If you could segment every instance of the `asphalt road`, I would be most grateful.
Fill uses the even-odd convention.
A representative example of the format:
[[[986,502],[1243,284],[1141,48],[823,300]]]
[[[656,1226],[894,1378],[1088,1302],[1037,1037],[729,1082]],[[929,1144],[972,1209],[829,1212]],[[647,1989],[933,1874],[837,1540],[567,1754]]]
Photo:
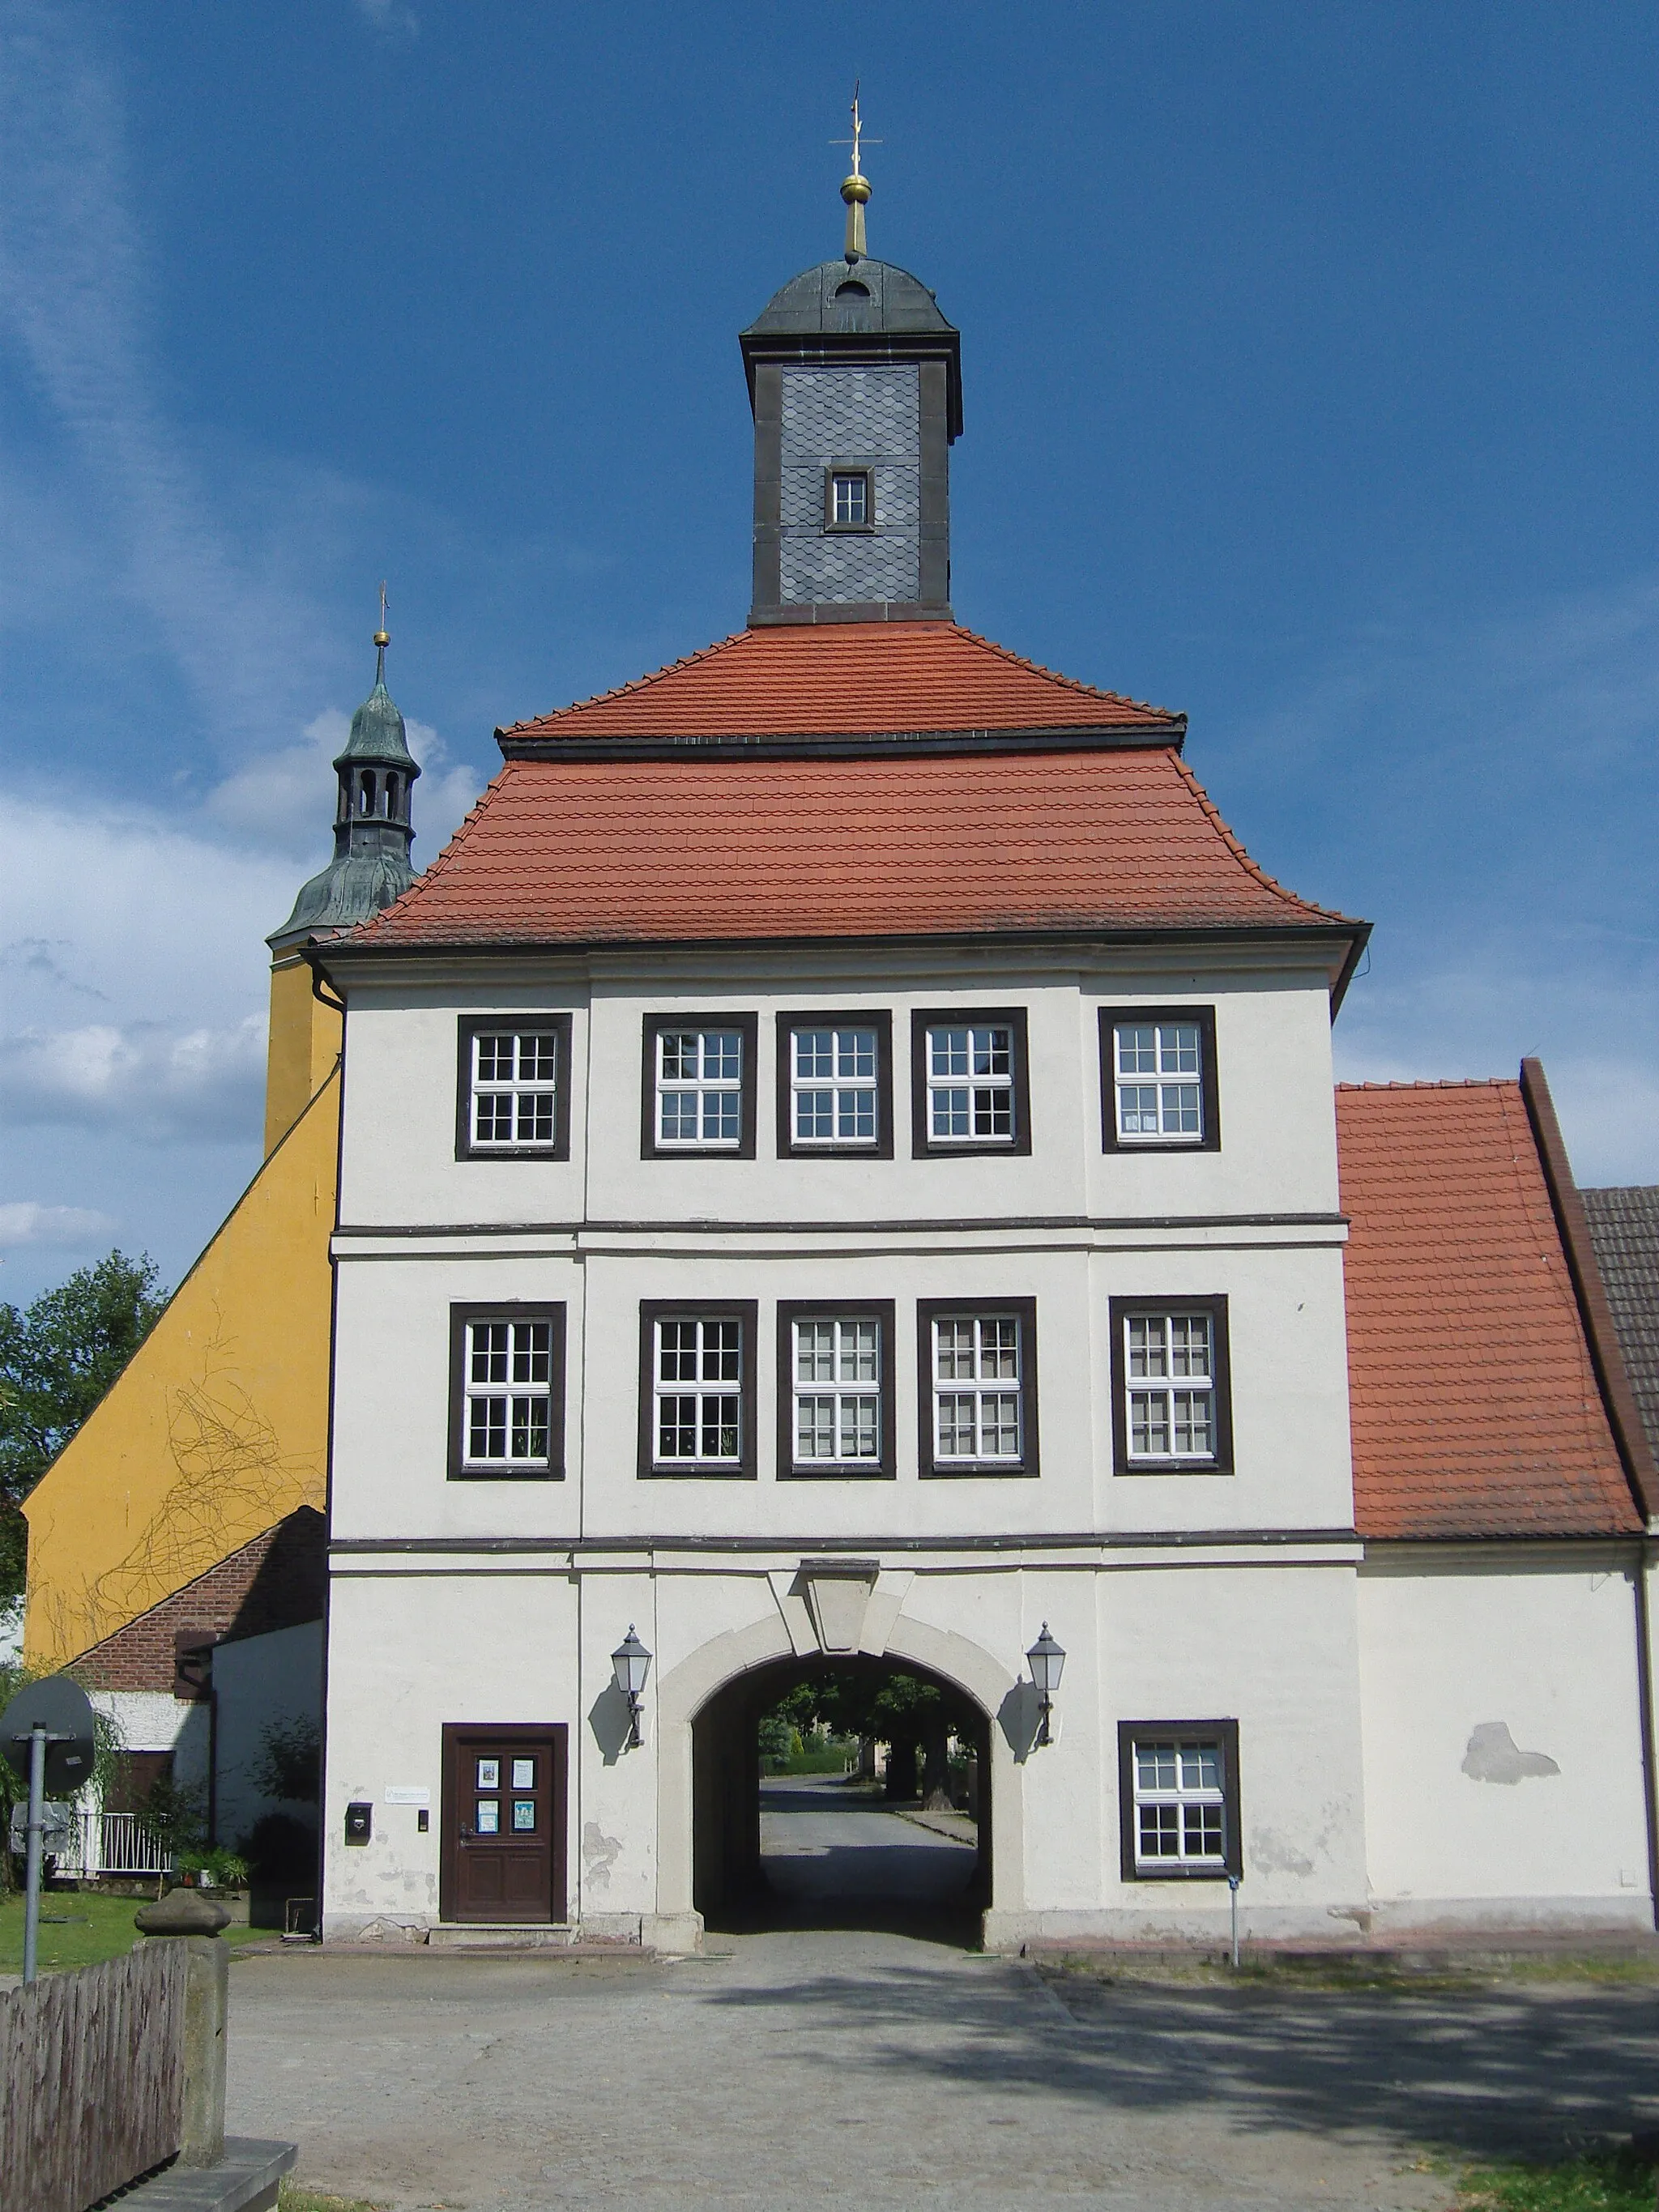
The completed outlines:
[[[961,2212],[1082,2203],[1142,2212],[1443,2207],[1453,2195],[1448,2172],[1413,2170],[1425,2156],[1545,2148],[1576,2136],[1659,2124],[1659,1990],[1558,1986],[1414,1996],[1050,1985],[1027,1966],[877,1928],[840,1925],[712,1938],[706,1957],[678,1963],[395,1951],[381,1957],[308,1950],[240,1960],[232,1969],[230,2127],[240,2134],[298,2138],[301,2179],[409,2211],[542,2212],[542,2208],[926,2208]],[[880,1813],[816,1808],[770,1814],[765,1839],[775,1879],[830,1885],[827,1914],[848,1897],[899,1917],[866,1883],[880,1854],[924,1915],[971,1854]]]

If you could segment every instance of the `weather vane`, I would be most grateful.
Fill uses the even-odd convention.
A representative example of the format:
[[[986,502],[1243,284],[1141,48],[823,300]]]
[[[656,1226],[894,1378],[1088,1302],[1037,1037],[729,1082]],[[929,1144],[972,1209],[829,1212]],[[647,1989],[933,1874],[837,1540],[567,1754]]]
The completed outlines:
[[[852,170],[841,186],[841,194],[848,208],[845,258],[853,263],[866,256],[865,208],[871,196],[871,187],[861,169],[861,150],[864,141],[860,100],[860,82],[856,79],[851,107],[852,138],[830,142],[834,145],[850,145],[852,151]],[[877,146],[884,142],[872,138],[866,143]]]

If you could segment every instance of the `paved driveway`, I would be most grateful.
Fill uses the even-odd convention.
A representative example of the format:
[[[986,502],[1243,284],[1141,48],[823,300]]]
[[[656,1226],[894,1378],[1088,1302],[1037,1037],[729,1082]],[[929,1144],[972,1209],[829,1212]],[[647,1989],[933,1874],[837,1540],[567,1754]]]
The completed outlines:
[[[298,2138],[302,2179],[392,2205],[523,2212],[537,2208],[964,2208],[1101,2204],[1131,2212],[1218,2212],[1218,2208],[1434,2207],[1450,2200],[1444,2178],[1408,2170],[1422,2150],[1541,2148],[1568,2133],[1659,2123],[1659,1991],[1638,1988],[1468,1992],[1448,1996],[1286,1995],[1253,1989],[1053,1989],[1019,1962],[978,1958],[957,1946],[848,1926],[711,1939],[710,1955],[679,1964],[404,1951],[374,1957],[309,1951],[245,1960],[233,1968],[230,2124],[235,2132]],[[922,1898],[954,1865],[923,1832],[877,1814],[823,1814],[877,1824],[865,1849],[917,1854],[898,1871]],[[854,1880],[853,1828],[832,1836],[785,1826],[767,1837],[793,1861]]]

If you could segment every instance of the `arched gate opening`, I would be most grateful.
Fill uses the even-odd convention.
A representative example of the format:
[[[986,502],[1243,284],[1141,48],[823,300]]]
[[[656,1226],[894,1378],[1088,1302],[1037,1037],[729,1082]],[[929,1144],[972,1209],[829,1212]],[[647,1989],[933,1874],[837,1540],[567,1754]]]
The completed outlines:
[[[709,1927],[820,1926],[877,1927],[966,1936],[991,1899],[991,1719],[976,1700],[945,1676],[910,1661],[852,1655],[771,1661],[735,1678],[710,1697],[692,1720],[694,1903]],[[863,1771],[796,1779],[763,1774],[762,1722],[785,1701],[834,1715],[866,1745]],[[879,1741],[886,1754],[879,1778],[869,1772],[868,1747]],[[954,1741],[967,1758],[947,1765],[946,1746]]]

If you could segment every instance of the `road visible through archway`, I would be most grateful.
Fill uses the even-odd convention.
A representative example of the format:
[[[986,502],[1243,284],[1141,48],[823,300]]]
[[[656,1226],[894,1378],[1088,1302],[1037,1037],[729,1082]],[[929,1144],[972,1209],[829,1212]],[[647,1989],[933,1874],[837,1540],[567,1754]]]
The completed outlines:
[[[761,1790],[761,1852],[768,1888],[781,1917],[797,1926],[820,1916],[838,1921],[872,1905],[928,1914],[946,1913],[962,1907],[977,1863],[970,1822],[960,1820],[960,1836],[923,1826],[884,1808],[880,1800],[842,1783],[815,1778],[775,1777],[763,1781]]]

